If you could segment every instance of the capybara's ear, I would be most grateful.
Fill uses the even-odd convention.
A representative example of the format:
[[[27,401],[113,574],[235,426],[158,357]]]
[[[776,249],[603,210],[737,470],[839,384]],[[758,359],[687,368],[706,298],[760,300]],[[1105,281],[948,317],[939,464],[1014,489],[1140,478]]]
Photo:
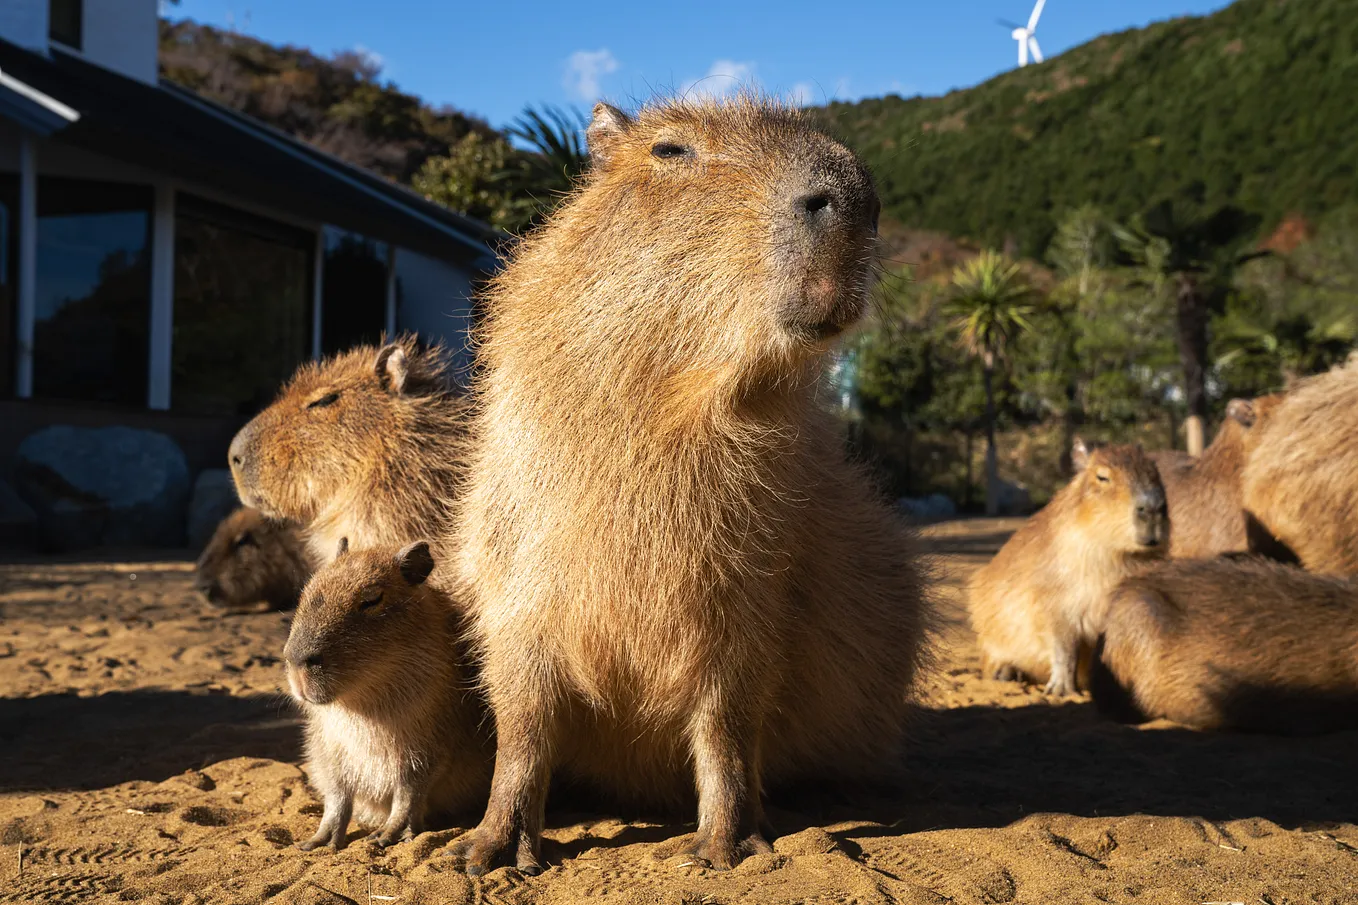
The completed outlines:
[[[1245,427],[1253,427],[1256,417],[1252,401],[1238,398],[1233,398],[1228,404],[1226,410],[1226,416],[1238,422]]]
[[[1081,438],[1077,437],[1074,441],[1072,448],[1071,459],[1072,466],[1076,474],[1083,472],[1089,464],[1089,448]]]
[[[384,346],[379,352],[375,364],[376,374],[383,387],[394,394],[402,393],[409,374],[409,364],[404,347],[395,343]]]
[[[429,545],[426,541],[417,541],[403,548],[397,555],[397,562],[403,579],[408,585],[416,586],[424,583],[434,568],[434,562]]]
[[[606,165],[616,147],[617,142],[632,127],[632,121],[621,109],[599,101],[594,107],[591,122],[587,129],[586,136],[592,164],[596,166]]]
[[[339,541],[336,553],[336,558],[337,558],[346,554],[348,550],[349,544],[347,537],[341,537]]]

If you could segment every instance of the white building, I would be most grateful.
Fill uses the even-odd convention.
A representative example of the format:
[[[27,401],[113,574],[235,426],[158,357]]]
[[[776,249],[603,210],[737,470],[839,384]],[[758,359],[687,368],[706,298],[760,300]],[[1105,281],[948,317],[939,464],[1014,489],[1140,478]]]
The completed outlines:
[[[464,350],[472,283],[494,266],[494,248],[503,235],[171,83],[158,80],[158,0],[0,0],[0,471],[23,436],[49,423],[124,424],[161,430],[179,439],[194,467],[220,467],[230,433],[264,403],[301,361],[406,328]]]

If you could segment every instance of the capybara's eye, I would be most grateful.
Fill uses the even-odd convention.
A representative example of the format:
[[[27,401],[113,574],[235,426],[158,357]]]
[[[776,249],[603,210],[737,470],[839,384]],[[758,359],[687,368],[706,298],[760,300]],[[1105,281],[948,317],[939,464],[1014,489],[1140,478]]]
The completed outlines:
[[[689,157],[694,156],[693,148],[687,146],[668,142],[661,142],[654,145],[651,150],[652,156],[661,159],[671,159]]]
[[[1096,472],[1096,477],[1099,482],[1106,483],[1110,482],[1110,478],[1108,474],[1104,472]]]
[[[382,602],[383,596],[379,590],[375,595],[361,601],[359,609],[362,611],[367,611],[376,607]]]
[[[328,406],[336,402],[339,398],[340,394],[336,392],[333,392],[314,400],[308,404],[307,409],[322,408]]]
[[[243,547],[256,544],[256,541],[252,533],[247,531],[238,536],[235,540],[233,545],[236,549]]]

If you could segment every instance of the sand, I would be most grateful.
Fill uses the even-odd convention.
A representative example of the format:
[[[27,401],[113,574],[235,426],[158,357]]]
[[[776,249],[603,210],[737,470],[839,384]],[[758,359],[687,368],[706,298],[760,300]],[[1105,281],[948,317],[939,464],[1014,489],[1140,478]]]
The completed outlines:
[[[1358,732],[1307,739],[1196,733],[1165,722],[1131,728],[1103,721],[1084,697],[1053,700],[1033,689],[979,678],[979,655],[960,606],[959,584],[997,549],[1017,522],[975,520],[947,523],[929,530],[944,580],[945,629],[914,737],[909,788],[900,795],[780,802],[771,807],[776,850],[722,874],[661,853],[660,842],[693,829],[685,824],[548,808],[547,872],[531,880],[505,868],[475,880],[459,875],[438,852],[461,828],[439,830],[373,855],[357,836],[342,853],[302,853],[293,843],[312,834],[321,811],[299,764],[299,724],[280,690],[279,656],[288,628],[284,614],[224,615],[192,594],[188,562],[38,560],[0,562],[0,902],[288,903],[683,903],[1177,903],[1358,903]]]

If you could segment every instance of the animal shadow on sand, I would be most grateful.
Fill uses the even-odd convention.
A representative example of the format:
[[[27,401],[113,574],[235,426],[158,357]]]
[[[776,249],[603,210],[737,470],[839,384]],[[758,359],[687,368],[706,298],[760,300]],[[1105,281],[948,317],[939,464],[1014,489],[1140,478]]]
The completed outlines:
[[[244,697],[176,691],[140,690],[85,697],[67,693],[0,699],[0,792],[100,788],[134,780],[159,780],[229,758],[247,756],[294,762],[300,758],[300,721],[282,696],[263,695]]]

